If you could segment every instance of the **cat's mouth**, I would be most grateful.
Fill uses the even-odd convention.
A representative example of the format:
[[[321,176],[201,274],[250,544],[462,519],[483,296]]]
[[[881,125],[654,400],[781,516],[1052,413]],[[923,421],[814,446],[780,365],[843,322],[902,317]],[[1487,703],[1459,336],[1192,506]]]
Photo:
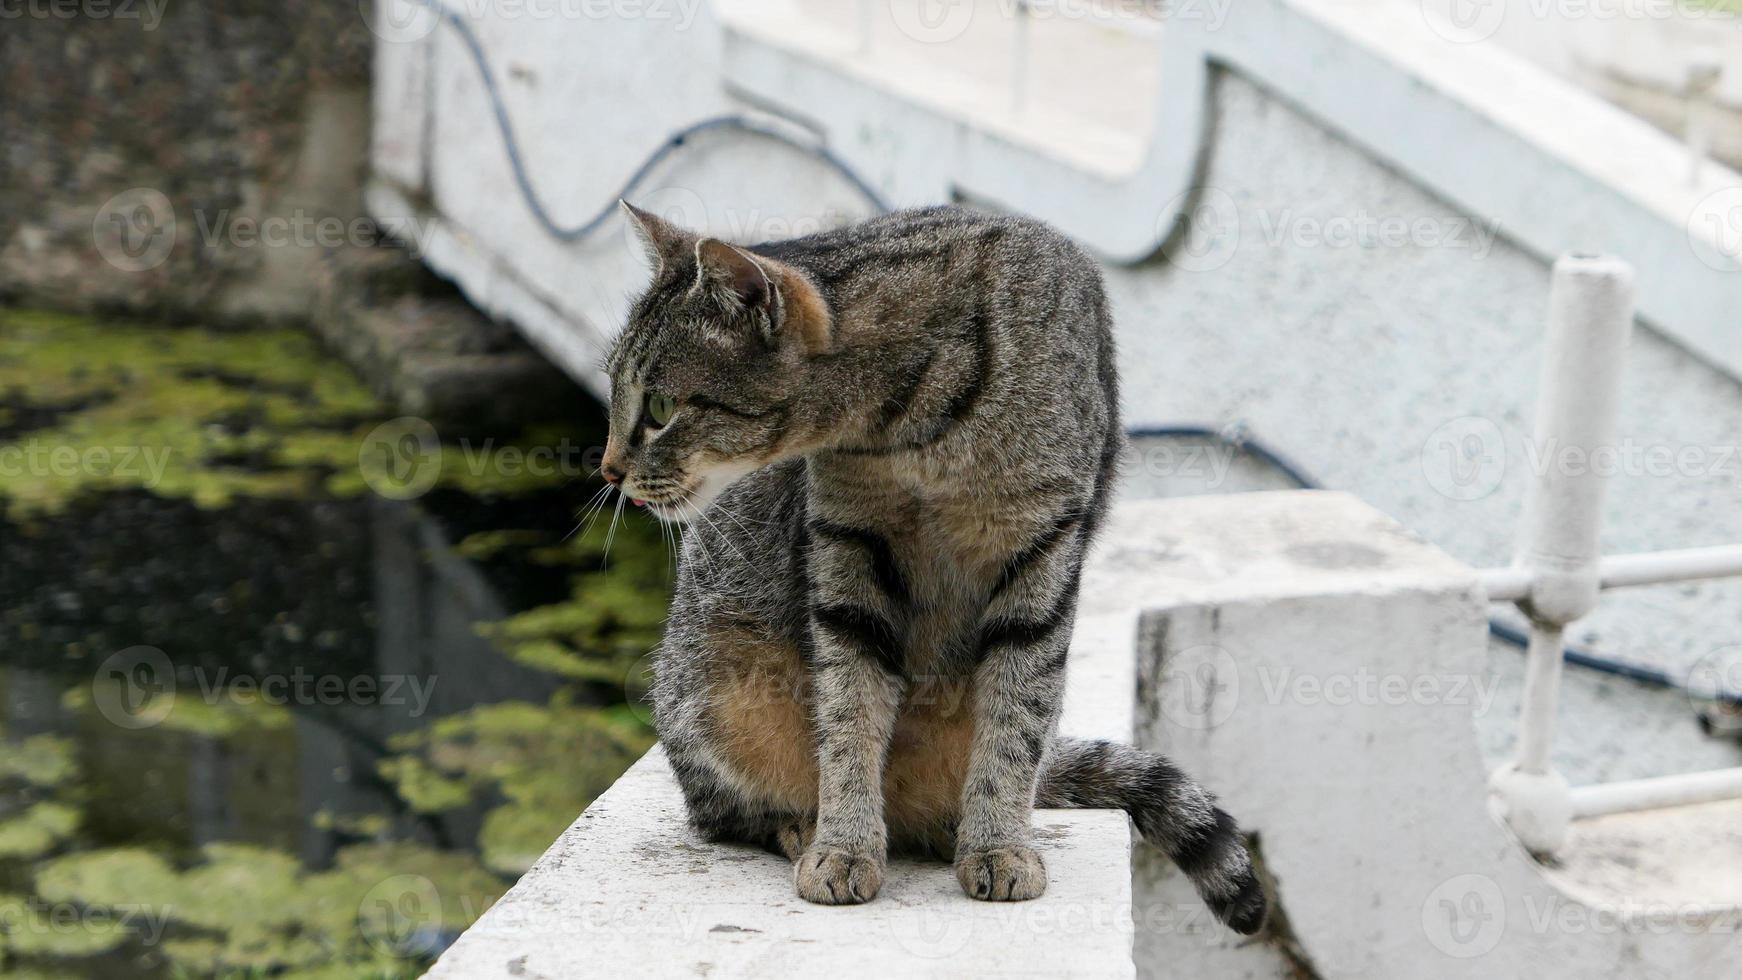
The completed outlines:
[[[687,482],[677,486],[675,479],[662,479],[650,487],[633,483],[627,485],[624,493],[632,503],[647,510],[657,518],[668,523],[683,523],[697,518],[735,481],[758,468],[759,464],[751,461],[736,460],[692,468],[686,471]]]
[[[634,506],[645,508],[657,518],[668,523],[680,523],[691,517],[697,508],[693,506],[696,494],[694,487],[687,487],[660,499],[629,497]]]

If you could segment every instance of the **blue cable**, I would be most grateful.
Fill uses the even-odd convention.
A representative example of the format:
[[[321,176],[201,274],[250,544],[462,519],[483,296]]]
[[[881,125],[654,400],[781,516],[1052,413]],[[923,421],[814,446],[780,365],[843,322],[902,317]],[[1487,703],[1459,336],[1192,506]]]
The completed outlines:
[[[690,124],[669,136],[636,170],[613,198],[588,221],[572,226],[562,226],[551,215],[534,188],[501,93],[478,36],[462,16],[436,0],[419,0],[455,30],[469,53],[483,84],[520,193],[538,223],[554,238],[567,243],[588,237],[613,215],[616,200],[628,198],[655,167],[695,135],[714,130],[731,130],[765,137],[790,145],[819,158],[854,186],[880,214],[892,210],[882,196],[843,160],[822,143],[809,144],[795,139],[780,130],[757,123],[742,115],[721,115]]]
[[[807,143],[741,115],[724,115],[700,120],[673,133],[635,170],[615,196],[590,219],[578,225],[564,227],[552,218],[533,186],[501,93],[478,37],[461,16],[436,0],[417,0],[434,11],[460,36],[483,82],[520,194],[542,228],[558,241],[571,242],[588,237],[613,215],[616,200],[628,198],[655,167],[696,135],[713,130],[732,130],[773,139],[816,157],[849,182],[880,215],[893,210],[886,200],[853,168],[821,142]],[[1130,438],[1193,438],[1214,440],[1260,460],[1284,475],[1292,484],[1303,489],[1324,489],[1303,467],[1251,435],[1243,425],[1224,428],[1203,425],[1183,424],[1127,429]],[[1682,687],[1661,670],[1635,665],[1567,647],[1563,653],[1566,663],[1660,687]],[[1496,639],[1523,648],[1529,643],[1526,635],[1498,619],[1489,619],[1490,632]]]

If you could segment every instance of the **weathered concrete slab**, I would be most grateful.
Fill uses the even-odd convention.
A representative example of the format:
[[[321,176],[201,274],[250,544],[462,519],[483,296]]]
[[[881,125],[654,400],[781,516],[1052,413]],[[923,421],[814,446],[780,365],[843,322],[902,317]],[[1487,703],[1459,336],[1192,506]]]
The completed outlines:
[[[1103,811],[1041,811],[1036,818],[1037,838],[1052,879],[1046,896],[1029,903],[981,903],[964,897],[947,864],[895,860],[878,900],[859,908],[810,906],[793,894],[789,862],[760,850],[706,845],[687,827],[681,796],[660,749],[653,750],[563,834],[528,874],[452,947],[428,975],[433,978],[709,977],[926,977],[961,976],[1132,977],[1128,821],[1122,813]]]

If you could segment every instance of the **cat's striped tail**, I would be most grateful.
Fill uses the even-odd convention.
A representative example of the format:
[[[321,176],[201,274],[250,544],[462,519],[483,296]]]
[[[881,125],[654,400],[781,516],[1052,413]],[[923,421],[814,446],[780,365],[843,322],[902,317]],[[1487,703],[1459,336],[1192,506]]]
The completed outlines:
[[[1191,880],[1211,911],[1234,930],[1249,935],[1263,927],[1267,909],[1265,894],[1233,817],[1215,805],[1215,799],[1165,757],[1109,742],[1058,738],[1039,779],[1037,806],[1067,808],[1118,808],[1127,811],[1145,840],[1162,849]]]

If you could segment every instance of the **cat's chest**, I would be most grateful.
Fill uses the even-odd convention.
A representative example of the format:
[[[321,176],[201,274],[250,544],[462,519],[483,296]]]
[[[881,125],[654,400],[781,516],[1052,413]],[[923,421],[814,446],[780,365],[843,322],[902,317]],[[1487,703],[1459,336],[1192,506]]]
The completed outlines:
[[[970,601],[984,597],[1013,555],[1026,544],[1028,537],[1027,522],[971,501],[953,502],[931,503],[918,506],[894,547],[899,559],[910,568],[918,592],[945,603],[954,600]]]

